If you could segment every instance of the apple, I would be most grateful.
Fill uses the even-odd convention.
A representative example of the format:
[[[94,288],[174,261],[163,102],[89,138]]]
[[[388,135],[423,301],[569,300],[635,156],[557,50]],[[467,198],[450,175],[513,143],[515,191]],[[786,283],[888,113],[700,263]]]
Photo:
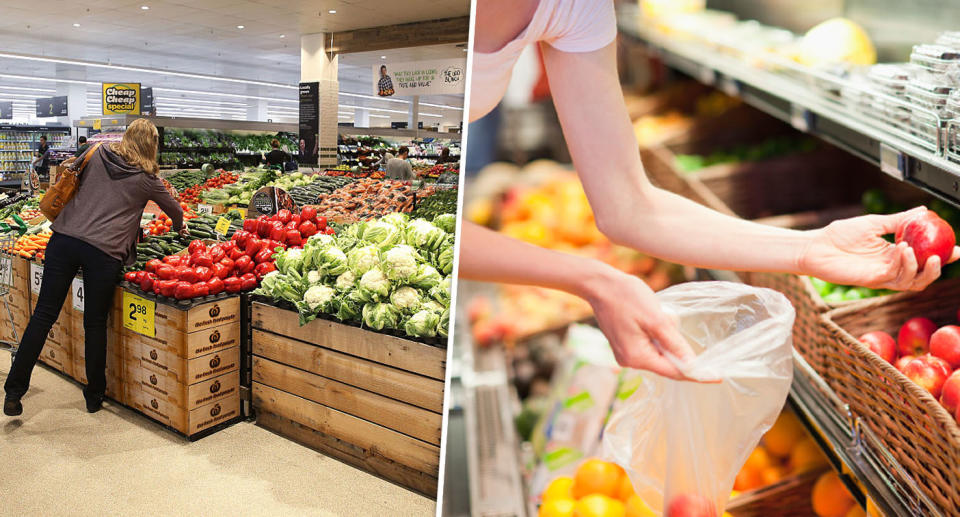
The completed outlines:
[[[893,363],[897,355],[897,343],[891,335],[882,331],[873,331],[860,336],[859,341],[866,345],[872,351],[888,362]]]
[[[897,339],[900,355],[921,355],[928,351],[930,337],[937,329],[936,325],[928,318],[918,317],[908,319],[899,330]]]
[[[897,359],[893,366],[902,373],[905,365],[916,357],[912,355],[905,355]]]
[[[940,400],[941,404],[952,414],[957,413],[960,408],[960,369],[952,373],[947,379],[943,385]]]
[[[957,369],[960,365],[960,326],[952,325],[947,325],[937,330],[930,338],[929,345],[931,354],[945,361],[949,364],[951,369]]]
[[[665,514],[665,517],[717,517],[718,513],[714,502],[708,498],[704,496],[693,494],[681,494],[672,498]]]
[[[898,243],[904,241],[913,249],[917,262],[918,268],[922,270],[928,259],[933,256],[939,256],[941,266],[946,264],[950,257],[956,244],[954,231],[947,222],[938,216],[935,212],[928,210],[920,214],[910,218],[898,227],[895,240]]]
[[[939,398],[944,384],[951,372],[948,364],[943,360],[928,354],[910,360],[903,368],[903,373],[912,381],[929,392],[935,399]]]

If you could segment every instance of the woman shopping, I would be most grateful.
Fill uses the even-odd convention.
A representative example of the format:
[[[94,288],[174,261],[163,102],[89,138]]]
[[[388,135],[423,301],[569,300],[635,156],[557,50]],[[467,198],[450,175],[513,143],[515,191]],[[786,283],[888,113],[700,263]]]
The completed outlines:
[[[937,256],[918,265],[913,252],[904,242],[894,246],[880,237],[925,208],[888,216],[870,215],[835,222],[820,230],[798,231],[757,224],[727,216],[652,185],[645,174],[617,75],[615,40],[617,32],[613,0],[490,0],[476,3],[470,111],[471,122],[493,110],[503,96],[520,53],[529,44],[540,44],[553,98],[570,152],[601,231],[612,241],[669,261],[705,268],[811,275],[833,283],[902,290],[922,290],[939,276],[942,264]],[[459,270],[462,278],[543,286],[570,292],[589,301],[620,365],[647,370],[675,379],[685,379],[678,364],[693,354],[672,320],[663,313],[652,290],[641,280],[598,261],[540,248],[464,222]],[[960,248],[955,248],[949,262],[960,258]]]
[[[172,219],[174,231],[183,231],[183,213],[179,204],[165,188],[158,174],[157,156],[158,144],[158,129],[144,118],[131,123],[120,142],[91,148],[75,162],[82,163],[93,153],[81,173],[76,194],[64,207],[52,226],[53,234],[47,246],[43,277],[37,304],[24,333],[5,385],[4,413],[12,417],[23,412],[21,399],[27,392],[32,372],[50,329],[58,317],[75,276],[81,272],[86,294],[84,317],[87,386],[83,389],[87,410],[92,413],[101,409],[106,385],[105,377],[107,318],[121,267],[134,263],[141,215],[147,202],[153,200]]]

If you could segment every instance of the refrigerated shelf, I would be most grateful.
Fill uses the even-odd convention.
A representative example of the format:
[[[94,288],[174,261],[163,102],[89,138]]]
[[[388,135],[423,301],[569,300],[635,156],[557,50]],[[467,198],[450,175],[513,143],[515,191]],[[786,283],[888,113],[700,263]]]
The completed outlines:
[[[751,62],[699,42],[669,37],[654,28],[644,26],[636,5],[622,5],[618,12],[618,24],[621,33],[646,46],[668,66],[731,95],[738,96],[747,104],[789,123],[798,130],[817,136],[874,164],[887,174],[916,186],[956,205],[960,205],[960,164],[948,159],[946,130],[949,123],[931,112],[928,117],[938,127],[934,139],[925,139],[893,123],[870,116],[818,91],[810,84],[827,82],[831,88],[846,88],[863,91],[862,85],[801,66],[780,56],[763,54],[750,56]],[[871,91],[871,95],[897,106],[906,103],[901,99],[884,96]],[[913,105],[913,112],[924,112]]]

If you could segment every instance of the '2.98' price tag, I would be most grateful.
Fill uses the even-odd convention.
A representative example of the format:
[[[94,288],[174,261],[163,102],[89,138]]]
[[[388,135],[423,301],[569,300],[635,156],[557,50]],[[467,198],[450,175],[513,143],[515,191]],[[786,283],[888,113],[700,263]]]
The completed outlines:
[[[123,291],[121,311],[122,312],[123,326],[128,329],[137,333],[151,337],[155,337],[155,310],[156,306],[154,301],[145,299],[137,295],[127,291]]]
[[[84,299],[85,293],[83,280],[80,278],[74,278],[72,285],[72,308],[79,312],[84,312]]]
[[[39,295],[42,283],[43,273],[43,266],[33,262],[31,262],[30,269],[30,288],[32,293]]]

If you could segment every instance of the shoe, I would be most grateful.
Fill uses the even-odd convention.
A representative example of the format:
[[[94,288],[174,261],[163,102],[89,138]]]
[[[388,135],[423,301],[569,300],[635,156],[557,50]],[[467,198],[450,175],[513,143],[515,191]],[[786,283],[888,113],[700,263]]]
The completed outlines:
[[[18,399],[5,399],[3,411],[5,415],[10,416],[20,416],[23,412],[23,407],[21,401]]]
[[[86,408],[89,414],[95,413],[102,409],[103,397],[99,397],[92,400],[88,399],[86,401]]]

